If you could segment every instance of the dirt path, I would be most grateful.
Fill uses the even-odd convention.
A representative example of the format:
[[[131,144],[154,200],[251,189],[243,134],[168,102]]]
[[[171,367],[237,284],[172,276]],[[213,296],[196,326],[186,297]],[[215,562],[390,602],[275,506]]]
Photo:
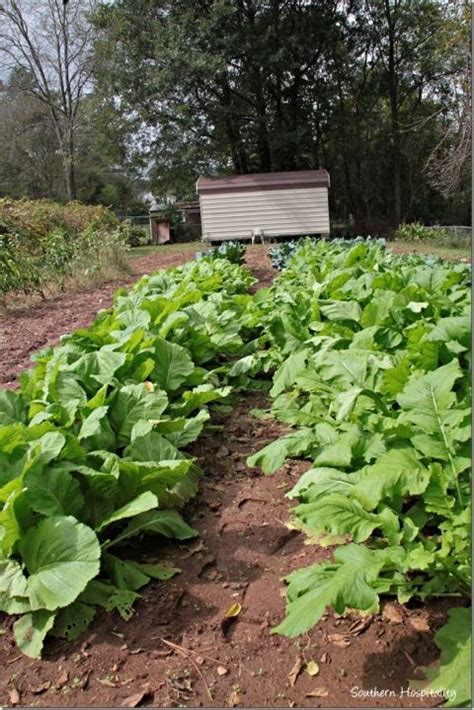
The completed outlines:
[[[289,506],[284,494],[301,474],[302,462],[289,462],[276,476],[264,477],[256,470],[246,470],[245,456],[281,433],[278,423],[254,419],[249,410],[266,405],[261,395],[250,395],[229,415],[216,417],[215,423],[223,427],[221,432],[204,437],[192,449],[204,471],[199,495],[188,508],[186,517],[199,531],[200,537],[186,546],[150,538],[146,545],[147,555],[168,560],[182,569],[182,573],[170,581],[147,586],[131,620],[125,623],[116,614],[98,615],[91,628],[76,642],[48,641],[44,661],[38,662],[19,655],[9,632],[0,638],[0,704],[9,705],[17,697],[24,706],[119,706],[132,696],[144,694],[143,703],[156,706],[333,707],[419,707],[419,701],[398,697],[417,665],[431,662],[437,656],[429,627],[438,627],[444,618],[441,604],[427,610],[392,609],[393,624],[378,615],[360,624],[360,617],[329,614],[311,633],[294,640],[270,634],[270,629],[283,617],[282,575],[328,556],[330,551],[304,544],[303,536],[287,529]],[[317,661],[320,674],[311,678],[302,667],[293,687],[289,677],[298,659]],[[395,694],[394,698],[352,698],[351,688],[370,690],[377,686]],[[227,627],[223,626],[224,613],[232,604],[241,603],[242,613]],[[163,639],[186,650],[173,650]],[[129,550],[129,554],[145,553],[143,548]],[[6,619],[3,626],[10,628],[13,620]]]
[[[255,419],[250,410],[268,406],[262,395],[252,394],[237,403],[231,415],[215,414],[213,429],[190,449],[204,471],[199,495],[186,510],[186,517],[198,530],[201,537],[187,545],[150,538],[145,545],[129,549],[129,554],[165,559],[181,568],[182,573],[169,582],[152,584],[145,589],[131,620],[125,623],[117,614],[98,614],[91,627],[77,642],[48,641],[43,661],[34,661],[19,654],[11,635],[12,618],[3,619],[5,634],[0,636],[0,704],[35,706],[112,706],[144,704],[166,707],[184,706],[303,707],[420,707],[419,698],[399,697],[418,665],[428,664],[438,656],[432,634],[445,621],[444,602],[413,610],[391,604],[385,617],[377,615],[362,622],[359,616],[327,614],[317,628],[295,640],[269,634],[271,629],[284,615],[283,574],[329,556],[331,550],[305,545],[303,535],[288,530],[289,502],[284,496],[308,464],[295,461],[287,463],[275,476],[266,477],[245,467],[246,456],[281,434],[282,427],[270,419]],[[272,270],[262,250],[250,250],[248,260],[264,285],[271,282]],[[233,604],[241,604],[241,612],[231,624],[223,624],[225,612]],[[316,660],[320,672],[312,678],[304,669],[304,661]],[[385,690],[385,696],[367,697],[376,688]],[[293,682],[291,672],[299,662],[302,668]],[[431,698],[424,704],[434,706]]]

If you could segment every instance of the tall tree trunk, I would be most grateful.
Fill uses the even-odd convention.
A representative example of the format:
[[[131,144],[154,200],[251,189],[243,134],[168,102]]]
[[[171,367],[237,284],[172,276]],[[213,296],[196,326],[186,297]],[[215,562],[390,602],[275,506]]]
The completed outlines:
[[[394,19],[392,15],[389,0],[385,0],[385,9],[388,27],[389,46],[388,65],[388,75],[391,124],[391,140],[393,172],[393,223],[394,229],[398,228],[401,220],[401,142],[399,121],[398,90],[398,81],[395,51],[395,26]]]
[[[73,136],[71,131],[63,154],[66,182],[67,193],[68,201],[76,200],[77,196],[75,166],[75,149]]]

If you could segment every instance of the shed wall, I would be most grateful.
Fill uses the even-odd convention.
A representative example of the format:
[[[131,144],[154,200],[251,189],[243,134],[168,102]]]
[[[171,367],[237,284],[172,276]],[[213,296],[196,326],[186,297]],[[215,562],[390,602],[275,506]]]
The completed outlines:
[[[326,187],[307,187],[301,188],[224,192],[200,194],[201,218],[203,238],[228,240],[250,237],[254,229],[262,229],[265,236],[320,234],[330,233],[329,220],[328,191]]]

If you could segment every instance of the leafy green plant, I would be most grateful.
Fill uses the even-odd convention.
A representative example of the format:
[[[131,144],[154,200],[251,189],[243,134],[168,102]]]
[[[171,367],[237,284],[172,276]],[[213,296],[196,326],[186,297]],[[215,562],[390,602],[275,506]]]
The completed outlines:
[[[19,392],[0,390],[0,611],[21,616],[14,624],[15,637],[22,652],[38,658],[47,634],[75,639],[93,619],[98,608],[119,612],[125,620],[131,616],[138,591],[152,579],[167,579],[180,570],[130,557],[124,543],[135,537],[153,534],[185,540],[197,534],[182,518],[179,510],[196,493],[199,470],[194,459],[182,449],[199,437],[209,417],[208,406],[229,396],[230,389],[221,382],[230,366],[224,360],[243,348],[242,332],[250,332],[254,326],[247,287],[254,281],[248,272],[224,260],[192,262],[182,267],[142,278],[130,292],[118,291],[113,308],[101,312],[91,326],[64,337],[60,345],[37,353],[35,369],[21,375]]]
[[[313,464],[287,495],[299,502],[293,511],[293,524],[320,545],[337,545],[333,560],[295,571],[288,577],[287,616],[274,631],[293,636],[309,630],[320,618],[328,604],[341,614],[347,607],[376,612],[380,595],[395,594],[401,602],[441,595],[470,595],[470,409],[469,405],[470,267],[418,255],[399,257],[387,252],[382,242],[357,241],[350,243],[303,242],[266,296],[259,301],[264,331],[254,354],[263,370],[274,371],[272,390],[274,416],[294,429],[247,459],[250,466],[260,465],[266,474],[277,470],[288,456],[308,458]]]
[[[199,260],[204,259],[208,261],[212,261],[216,259],[226,259],[232,263],[242,265],[244,262],[246,249],[245,245],[238,242],[228,241],[223,243],[217,247],[213,247],[206,251],[196,253],[195,258]]]

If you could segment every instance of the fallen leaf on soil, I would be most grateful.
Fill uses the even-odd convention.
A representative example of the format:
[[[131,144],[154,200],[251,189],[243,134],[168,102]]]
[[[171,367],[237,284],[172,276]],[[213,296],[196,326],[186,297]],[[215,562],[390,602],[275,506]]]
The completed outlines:
[[[295,685],[297,679],[304,665],[303,659],[298,656],[288,676],[291,688]]]
[[[399,624],[403,622],[403,618],[401,614],[393,603],[387,603],[384,607],[382,612],[382,616],[389,621],[394,624]]]
[[[226,703],[228,707],[235,707],[240,705],[240,698],[237,692],[236,691],[232,691],[228,697]]]
[[[228,607],[224,614],[224,619],[232,618],[237,617],[240,613],[242,609],[241,604],[237,603],[235,603]]]
[[[20,695],[17,689],[13,687],[13,689],[9,691],[9,696],[10,704],[14,706],[15,705],[19,705],[21,700]]]
[[[313,677],[317,675],[319,672],[319,667],[317,663],[313,660],[310,660],[306,665],[306,671],[309,675]]]
[[[36,687],[31,689],[32,694],[40,694],[44,692],[49,689],[51,685],[51,681],[47,681],[43,683]]]
[[[204,548],[204,544],[203,540],[201,540],[193,546],[189,548],[189,550],[186,554],[181,557],[181,559],[186,559],[192,556],[200,551]]]
[[[373,618],[372,616],[356,620],[350,625],[349,629],[349,633],[354,636],[360,635],[362,633],[369,627],[372,622]]]
[[[142,691],[135,694],[129,696],[123,700],[120,706],[123,707],[130,707],[134,708],[140,705],[145,698],[150,695],[151,691],[149,686],[145,686],[145,687]]]
[[[306,692],[306,697],[326,697],[329,695],[329,691],[325,688],[317,688],[313,690],[307,693]]]
[[[430,627],[426,619],[421,617],[413,617],[409,619],[409,625],[418,631],[425,632],[430,632]]]
[[[339,647],[346,647],[351,645],[351,641],[344,635],[339,633],[329,634],[328,639],[331,643]]]
[[[222,666],[218,666],[217,668],[217,672],[219,676],[223,676],[227,674],[228,673],[228,669]]]
[[[109,687],[116,688],[117,686],[117,684],[107,678],[102,678],[104,679],[97,679],[98,682],[103,685]]]
[[[56,688],[61,688],[68,682],[69,676],[67,671],[63,672],[56,682],[55,685]]]

